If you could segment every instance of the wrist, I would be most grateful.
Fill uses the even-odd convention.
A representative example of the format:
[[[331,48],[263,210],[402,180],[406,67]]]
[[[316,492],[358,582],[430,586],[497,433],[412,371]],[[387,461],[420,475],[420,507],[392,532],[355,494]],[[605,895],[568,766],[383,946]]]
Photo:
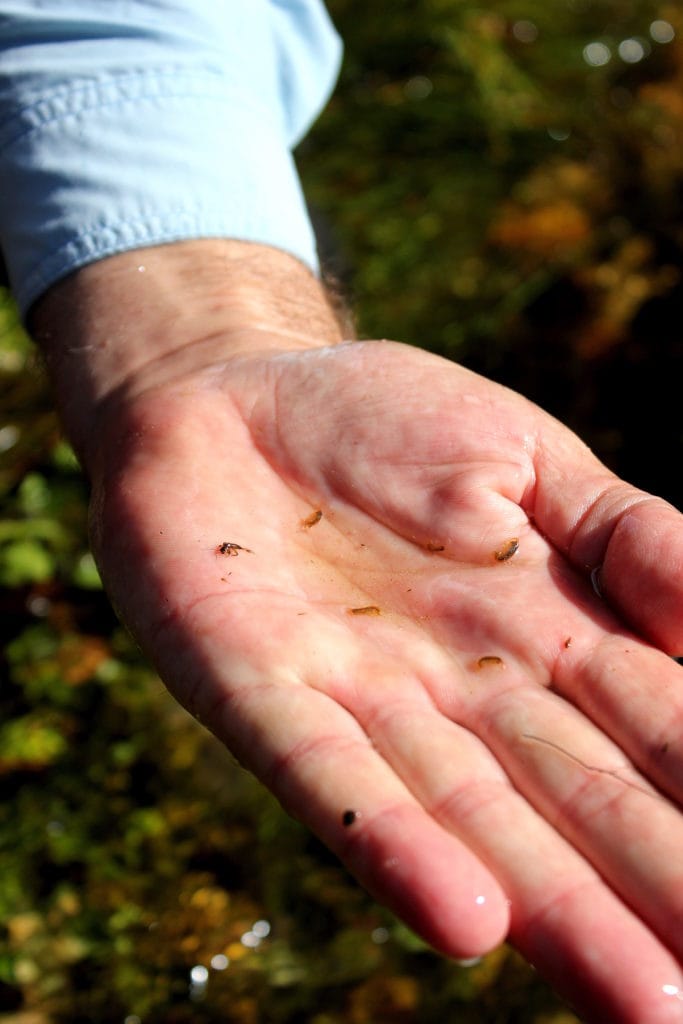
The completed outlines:
[[[247,352],[291,350],[335,344],[342,339],[342,329],[322,284],[296,259],[283,251],[251,243],[217,239],[188,241],[123,253],[87,266],[51,288],[32,309],[29,326],[44,355],[67,433],[87,469],[106,409],[107,417],[149,388],[159,386],[210,365]]]

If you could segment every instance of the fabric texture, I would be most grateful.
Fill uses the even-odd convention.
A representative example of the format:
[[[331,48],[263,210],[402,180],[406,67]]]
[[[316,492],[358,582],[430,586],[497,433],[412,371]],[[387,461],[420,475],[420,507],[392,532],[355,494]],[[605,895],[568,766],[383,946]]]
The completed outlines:
[[[82,265],[123,250],[191,238],[226,237],[265,243],[288,251],[316,270],[315,244],[291,152],[324,105],[336,78],[342,49],[321,0],[0,0],[0,245],[13,291],[23,313],[49,285]]]

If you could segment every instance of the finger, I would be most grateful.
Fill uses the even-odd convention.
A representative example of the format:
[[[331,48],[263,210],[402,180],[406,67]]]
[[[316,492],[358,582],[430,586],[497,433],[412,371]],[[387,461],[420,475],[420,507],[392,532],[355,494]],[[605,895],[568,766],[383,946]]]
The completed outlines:
[[[410,595],[428,613],[431,632],[456,653],[471,650],[471,656],[460,659],[476,669],[469,674],[466,704],[490,699],[498,689],[533,681],[556,691],[580,709],[625,751],[642,773],[676,801],[683,805],[683,668],[659,650],[626,633],[613,612],[597,598],[589,584],[552,552],[549,558],[545,540],[532,533],[522,536],[515,558],[470,579],[462,568],[457,578],[444,575],[429,581],[424,595],[417,580]],[[451,686],[447,695],[440,696],[433,690],[436,701],[448,717],[462,720],[462,689]],[[476,640],[480,654],[500,652],[505,657],[500,671],[477,672]]]
[[[267,684],[233,692],[212,716],[212,728],[235,749],[235,722],[243,738],[249,737],[251,767],[291,813],[305,822],[341,859],[374,897],[389,907],[436,948],[460,959],[487,953],[506,937],[508,922],[506,897],[491,874],[466,845],[439,825],[428,815],[369,742],[351,715],[325,695],[301,687],[295,694],[290,687]]]
[[[683,518],[677,510],[662,501],[636,499],[616,522],[603,556],[600,572],[600,586],[609,599],[626,611],[629,619],[637,629],[670,654],[679,655],[683,653]]]
[[[599,642],[582,643],[580,626],[571,645],[555,663],[553,687],[583,710],[585,714],[613,738],[648,778],[678,802],[683,804],[683,668],[670,658],[632,638],[617,634],[602,636]]]
[[[608,471],[575,436],[552,420],[543,418],[543,433],[535,456],[536,486],[529,510],[543,533],[583,571],[599,570],[600,588],[603,594],[636,630],[669,653],[683,653],[683,516],[672,506],[621,481]]]
[[[248,661],[225,642],[226,600],[212,600],[192,609],[162,640],[159,666],[168,684],[180,694],[191,694],[194,713],[276,794],[287,810],[306,823],[337,854],[375,898],[388,906],[438,950],[457,958],[475,957],[497,946],[508,932],[507,899],[494,877],[464,843],[433,820],[374,748],[354,717],[334,699],[302,682],[297,661],[303,658],[307,671],[321,679],[349,676],[348,662],[364,663],[367,675],[356,679],[381,689],[386,670],[371,654],[358,658],[354,648],[348,657],[338,645],[337,624],[311,611],[300,625],[290,652],[282,641],[281,619],[291,631],[292,607],[270,607],[268,636],[260,632],[260,647],[252,647],[249,625],[262,596],[240,594],[241,642],[252,653]],[[280,646],[278,661],[273,656],[272,645]],[[394,676],[400,686],[402,672],[399,665]],[[237,612],[228,619],[233,629]],[[342,632],[348,646],[348,630]]]
[[[588,1020],[601,1024],[608,1020],[628,1024],[666,1024],[683,1019],[683,1009],[677,996],[683,993],[683,979],[679,966],[669,951],[604,883],[596,871],[506,782],[500,780],[490,755],[482,754],[482,744],[458,726],[431,711],[399,707],[377,708],[371,727],[374,742],[409,782],[416,797],[448,828],[475,851],[500,880],[511,901],[511,937],[520,950]]]
[[[529,687],[509,691],[489,704],[478,726],[486,741],[517,787],[555,828],[589,860],[616,893],[659,935],[663,942],[683,961],[683,866],[680,862],[680,851],[683,846],[683,815],[638,774],[621,751],[582,715],[553,694]]]

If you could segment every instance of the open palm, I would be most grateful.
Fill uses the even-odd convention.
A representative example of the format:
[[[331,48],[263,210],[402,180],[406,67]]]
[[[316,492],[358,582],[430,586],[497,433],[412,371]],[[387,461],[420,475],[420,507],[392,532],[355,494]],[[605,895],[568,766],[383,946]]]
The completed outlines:
[[[522,398],[433,356],[394,343],[370,342],[209,362],[199,371],[175,373],[120,405],[104,440],[93,505],[94,544],[105,580],[120,611],[176,696],[334,850],[364,884],[439,949],[461,958],[483,953],[507,936],[590,1020],[650,1024],[683,1020],[683,819],[676,805],[683,795],[683,670],[666,655],[683,649],[683,521],[675,510],[624,485],[605,469],[571,433]]]

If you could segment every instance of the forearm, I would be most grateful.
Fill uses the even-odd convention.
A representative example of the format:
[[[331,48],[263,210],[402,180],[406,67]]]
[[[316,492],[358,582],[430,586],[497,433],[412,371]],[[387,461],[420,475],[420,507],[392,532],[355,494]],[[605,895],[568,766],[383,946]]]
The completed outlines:
[[[87,468],[98,445],[105,407],[177,370],[184,359],[190,366],[212,349],[221,358],[239,348],[239,332],[276,332],[292,346],[332,341],[339,333],[316,274],[315,242],[290,152],[328,96],[339,62],[340,44],[321,0],[300,0],[282,5],[260,0],[244,5],[217,5],[210,0],[131,0],[124,10],[83,0],[49,11],[37,0],[15,0],[0,21],[0,194],[11,198],[0,206],[0,245],[15,296],[46,356],[67,430]]]
[[[294,257],[271,247],[237,241],[216,239],[190,241],[127,252],[93,263],[53,286],[34,307],[29,326],[44,355],[67,433],[87,469],[92,470],[104,418],[109,419],[116,408],[148,388],[160,385],[211,362],[219,362],[243,351],[307,348],[341,341],[343,331],[322,283]]]

